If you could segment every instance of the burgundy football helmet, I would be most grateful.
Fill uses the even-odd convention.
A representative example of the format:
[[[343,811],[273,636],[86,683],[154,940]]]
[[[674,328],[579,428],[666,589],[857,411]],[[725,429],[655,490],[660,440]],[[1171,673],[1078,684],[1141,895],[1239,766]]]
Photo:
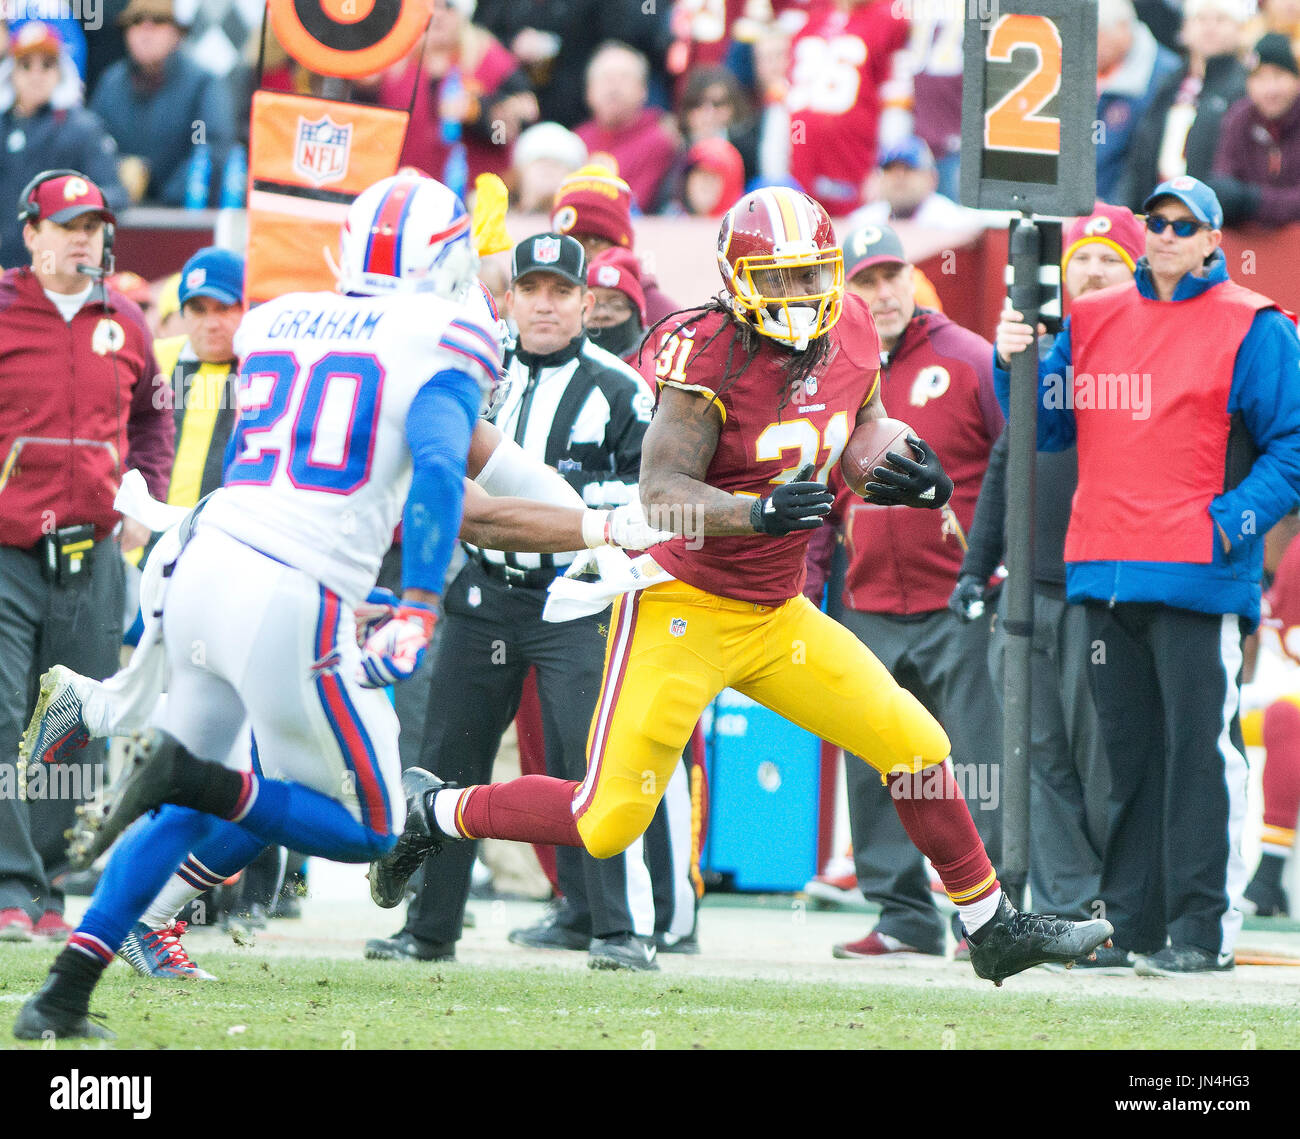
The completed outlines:
[[[736,317],[763,335],[799,350],[834,327],[842,312],[844,288],[843,260],[829,216],[821,205],[801,192],[785,187],[764,187],[741,198],[723,217],[718,243],[717,259]]]

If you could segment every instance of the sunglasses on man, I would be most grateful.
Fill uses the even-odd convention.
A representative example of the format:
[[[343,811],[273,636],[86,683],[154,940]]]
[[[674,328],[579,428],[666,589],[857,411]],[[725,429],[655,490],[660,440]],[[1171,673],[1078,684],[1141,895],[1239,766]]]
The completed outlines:
[[[1167,228],[1172,227],[1174,234],[1180,238],[1187,238],[1202,229],[1213,228],[1194,219],[1184,219],[1172,220],[1160,215],[1148,215],[1145,221],[1146,228],[1151,232],[1158,235],[1163,234]]]

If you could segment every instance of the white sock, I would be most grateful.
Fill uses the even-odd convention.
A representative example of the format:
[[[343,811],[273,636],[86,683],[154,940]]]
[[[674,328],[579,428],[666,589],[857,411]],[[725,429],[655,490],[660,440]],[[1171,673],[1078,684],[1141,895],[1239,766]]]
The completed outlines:
[[[189,902],[200,895],[203,891],[194,887],[178,874],[174,874],[163,887],[145,912],[141,919],[150,929],[159,930],[172,925],[178,912]]]
[[[452,838],[462,837],[460,829],[456,826],[456,810],[461,797],[466,791],[461,788],[448,788],[435,793],[433,803],[434,820],[438,829],[446,836]]]
[[[990,920],[996,912],[1002,896],[1000,887],[992,893],[972,903],[959,905],[958,908],[962,922],[967,932],[976,931]]]

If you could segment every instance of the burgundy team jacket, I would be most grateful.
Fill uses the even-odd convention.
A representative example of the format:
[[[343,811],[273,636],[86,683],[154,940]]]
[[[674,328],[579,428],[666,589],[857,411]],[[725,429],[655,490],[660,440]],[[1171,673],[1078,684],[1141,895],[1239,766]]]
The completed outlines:
[[[882,397],[887,416],[907,422],[934,450],[955,486],[950,505],[964,533],[970,528],[989,453],[1005,423],[992,386],[992,344],[939,313],[919,308],[881,370]],[[960,539],[945,522],[947,511],[867,504],[847,488],[836,465],[829,482],[836,497],[829,524],[815,532],[808,548],[808,575],[804,593],[819,602],[828,575],[835,537],[841,533],[850,553],[842,604],[852,610],[907,616],[945,609],[964,556]]]
[[[16,268],[0,278],[0,545],[28,548],[55,528],[93,523],[97,540],[106,536],[120,518],[112,506],[121,475],[134,466],[142,472],[153,496],[165,500],[174,452],[174,427],[169,383],[158,383],[151,336],[138,306],[110,288],[110,312],[95,295],[66,323],[29,268]]]

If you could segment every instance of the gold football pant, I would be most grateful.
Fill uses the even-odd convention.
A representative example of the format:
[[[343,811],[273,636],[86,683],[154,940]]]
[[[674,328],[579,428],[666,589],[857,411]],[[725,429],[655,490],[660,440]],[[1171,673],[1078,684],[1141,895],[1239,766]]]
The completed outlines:
[[[730,686],[819,737],[864,759],[882,773],[915,771],[944,761],[951,749],[944,730],[912,694],[901,688],[876,658],[854,635],[800,596],[774,607],[721,598],[676,580],[621,597],[613,607],[601,693],[588,738],[588,771],[572,802],[578,830],[588,851],[599,858],[619,853],[646,829],[699,716],[722,689]]]

